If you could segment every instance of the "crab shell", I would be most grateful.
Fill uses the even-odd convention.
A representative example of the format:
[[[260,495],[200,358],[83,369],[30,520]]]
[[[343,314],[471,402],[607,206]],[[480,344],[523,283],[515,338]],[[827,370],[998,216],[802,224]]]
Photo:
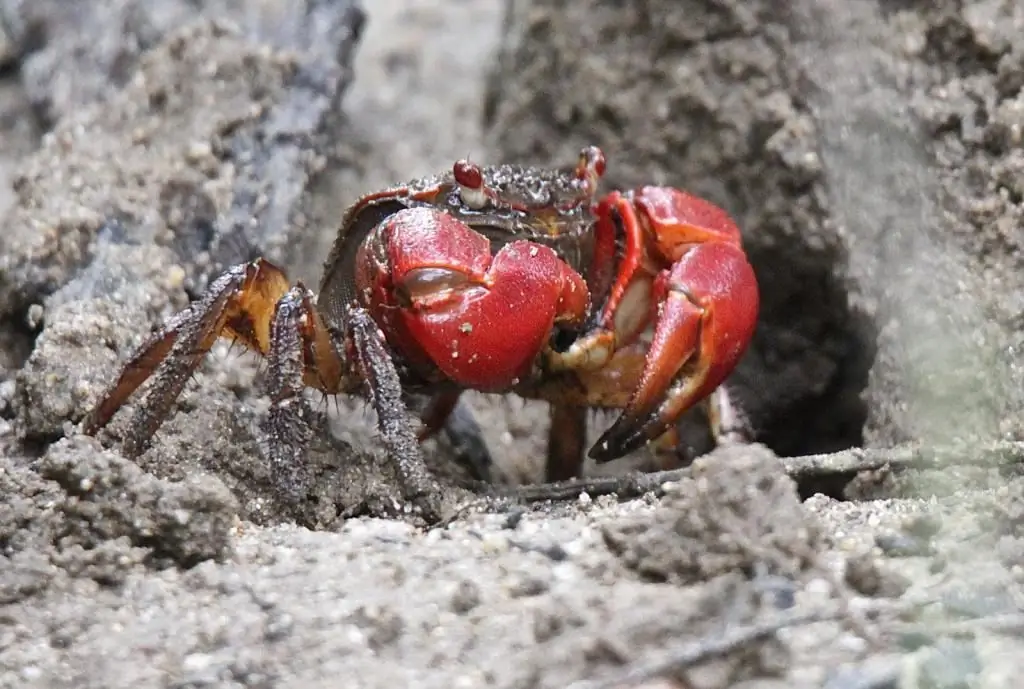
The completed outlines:
[[[326,263],[317,303],[328,325],[342,330],[346,308],[355,303],[368,308],[408,376],[422,383],[450,382],[460,387],[488,391],[508,390],[530,374],[538,356],[556,327],[578,328],[591,309],[590,291],[581,273],[592,259],[592,186],[578,175],[577,168],[545,169],[506,165],[477,168],[482,176],[476,189],[458,183],[459,162],[450,173],[418,180],[361,198],[346,213],[339,236]],[[473,194],[487,188],[491,196],[481,199]]]

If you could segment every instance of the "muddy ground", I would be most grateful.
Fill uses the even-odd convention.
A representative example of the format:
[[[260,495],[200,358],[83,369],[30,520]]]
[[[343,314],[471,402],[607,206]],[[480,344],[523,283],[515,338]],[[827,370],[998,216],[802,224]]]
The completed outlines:
[[[653,0],[627,16],[609,0],[383,2],[273,0],[0,2],[0,640],[0,687],[711,687],[841,689],[1015,687],[1024,650],[1024,482],[1019,471],[1022,411],[1020,249],[1024,185],[1024,14],[1013,0],[899,2],[802,0],[778,15],[769,1]],[[691,188],[729,209],[739,221],[765,297],[756,342],[729,386],[759,442],[720,448],[694,462],[689,475],[633,500],[586,494],[562,502],[501,501],[428,529],[405,506],[364,404],[354,399],[321,408],[321,434],[303,463],[311,484],[300,507],[284,501],[259,451],[257,424],[268,407],[257,360],[216,347],[148,452],[131,462],[118,452],[130,413],[97,439],[80,436],[76,425],[128,355],[159,322],[197,296],[224,267],[262,253],[313,284],[340,209],[364,191],[445,167],[458,157],[536,162],[570,161],[586,142],[607,149],[611,184],[667,183]],[[544,405],[476,395],[469,400],[495,462],[491,479],[501,487],[539,480],[547,429]],[[423,446],[452,512],[475,500],[459,448],[443,437]],[[816,453],[819,466],[876,458],[909,441],[923,452],[874,471],[809,474],[788,456]],[[589,476],[651,465],[643,451],[627,462],[585,467]]]

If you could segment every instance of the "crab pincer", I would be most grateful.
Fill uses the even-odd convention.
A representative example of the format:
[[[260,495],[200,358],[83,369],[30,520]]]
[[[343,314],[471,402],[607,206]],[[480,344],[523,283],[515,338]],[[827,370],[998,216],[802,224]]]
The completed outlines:
[[[674,188],[646,187],[627,193],[611,192],[596,206],[598,236],[620,233],[625,239],[625,255],[599,320],[602,331],[613,333],[616,349],[634,341],[649,324],[654,328],[638,383],[616,422],[602,435],[588,454],[598,461],[609,461],[636,449],[668,431],[685,411],[711,394],[736,367],[754,333],[759,309],[757,278],[741,246],[740,231],[727,213],[709,202]],[[650,310],[646,318],[634,312],[646,305]]]
[[[369,295],[368,305],[389,341],[395,343],[405,355],[407,361],[429,377],[436,368],[444,379],[460,387],[485,391],[503,391],[530,375],[534,362],[556,324],[581,324],[589,308],[589,292],[585,281],[550,248],[527,240],[510,241],[493,254],[489,240],[449,214],[429,206],[399,211],[377,226],[362,246],[357,261],[357,285]]]

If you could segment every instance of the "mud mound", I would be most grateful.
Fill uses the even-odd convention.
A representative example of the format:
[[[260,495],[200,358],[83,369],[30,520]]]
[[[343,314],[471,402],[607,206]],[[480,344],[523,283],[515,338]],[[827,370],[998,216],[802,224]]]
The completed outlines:
[[[764,448],[732,448],[726,446],[695,461],[692,467],[693,477],[669,488],[661,505],[653,514],[608,525],[604,530],[605,543],[631,568],[647,579],[685,584],[709,579],[731,572],[745,572],[748,576],[771,575],[794,578],[815,561],[818,545],[818,526],[808,517],[799,500],[794,483],[786,475],[776,457]]]

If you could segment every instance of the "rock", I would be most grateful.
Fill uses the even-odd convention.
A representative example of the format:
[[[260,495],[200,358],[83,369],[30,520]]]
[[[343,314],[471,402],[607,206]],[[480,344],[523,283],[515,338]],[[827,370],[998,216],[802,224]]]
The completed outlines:
[[[604,530],[605,543],[623,560],[625,565],[647,580],[683,584],[705,581],[731,572],[743,572],[752,577],[765,575],[794,579],[814,564],[819,548],[820,528],[801,506],[794,481],[787,477],[776,457],[762,446],[725,446],[693,463],[693,476],[668,489],[663,503],[653,515],[644,514],[607,525]]]
[[[66,118],[47,136],[42,149],[25,163],[14,182],[19,197],[6,222],[8,229],[0,243],[0,315],[12,315],[43,301],[102,253],[105,244],[157,242],[180,255],[165,259],[183,264],[198,287],[219,267],[205,264],[248,259],[254,249],[277,257],[309,220],[308,191],[312,178],[329,163],[332,127],[341,95],[350,80],[349,63],[362,19],[359,11],[351,2],[267,5],[247,15],[257,23],[247,31],[205,17],[159,42],[137,62],[125,65],[124,90],[110,85],[100,97],[88,91],[69,104]],[[110,152],[118,151],[120,166],[105,166]],[[102,8],[90,5],[97,21],[108,22]],[[75,69],[60,69],[60,75],[75,74]]]

